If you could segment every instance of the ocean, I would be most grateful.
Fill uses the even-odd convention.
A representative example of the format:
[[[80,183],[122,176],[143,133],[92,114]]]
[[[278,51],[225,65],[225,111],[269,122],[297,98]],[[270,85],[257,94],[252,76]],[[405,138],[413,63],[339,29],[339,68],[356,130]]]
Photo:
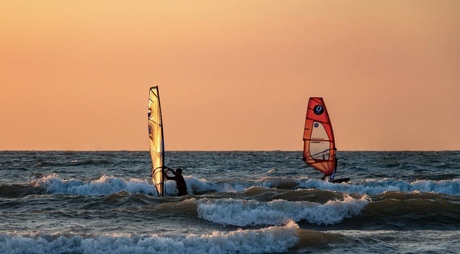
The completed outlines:
[[[350,177],[351,182],[336,184],[321,181],[322,174],[303,163],[301,151],[237,151],[219,152],[175,151],[166,153],[166,166],[183,168],[189,196],[175,197],[175,183],[169,180],[166,185],[167,197],[157,197],[150,178],[150,157],[147,151],[68,152],[64,151],[0,151],[0,253],[251,253],[460,253],[460,151],[421,152],[417,151],[385,152],[348,152],[338,150],[339,164],[336,178]]]

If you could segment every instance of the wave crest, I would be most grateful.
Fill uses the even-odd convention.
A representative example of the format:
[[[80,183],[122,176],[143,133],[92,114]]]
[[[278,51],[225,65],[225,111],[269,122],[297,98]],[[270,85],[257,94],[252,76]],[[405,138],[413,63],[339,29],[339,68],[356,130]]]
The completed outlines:
[[[253,200],[225,199],[202,199],[197,201],[198,205],[198,213],[200,218],[216,223],[225,225],[244,226],[269,225],[281,225],[291,220],[298,222],[304,220],[312,224],[325,225],[330,225],[340,223],[343,219],[352,217],[358,215],[369,203],[367,195],[361,199],[356,199],[347,195],[344,200],[336,200],[321,204],[304,201],[299,201],[295,202],[283,200],[275,200],[268,202],[261,202]]]
[[[283,226],[270,227],[256,230],[245,230],[239,229],[235,231],[225,233],[216,231],[210,234],[196,235],[198,234],[190,234],[185,236],[169,237],[165,237],[157,235],[143,236],[103,236],[87,238],[78,235],[74,236],[44,236],[30,237],[6,235],[0,235],[0,252],[5,253],[123,253],[218,253],[275,253],[286,252],[297,244],[299,240],[296,231],[299,228],[297,224],[291,222]]]

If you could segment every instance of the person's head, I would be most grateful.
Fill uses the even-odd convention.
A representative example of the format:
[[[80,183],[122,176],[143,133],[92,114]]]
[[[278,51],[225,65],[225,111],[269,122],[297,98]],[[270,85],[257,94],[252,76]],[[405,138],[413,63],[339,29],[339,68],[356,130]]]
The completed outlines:
[[[182,169],[180,168],[179,167],[176,171],[177,174],[182,174]]]

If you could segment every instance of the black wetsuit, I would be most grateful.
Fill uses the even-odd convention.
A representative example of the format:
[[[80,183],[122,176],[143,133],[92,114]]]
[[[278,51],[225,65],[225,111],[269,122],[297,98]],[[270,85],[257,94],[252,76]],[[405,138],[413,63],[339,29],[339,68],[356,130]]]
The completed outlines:
[[[165,174],[165,178],[168,180],[172,180],[176,181],[176,187],[178,191],[177,197],[178,196],[188,195],[187,194],[187,188],[186,183],[182,175],[180,174],[175,174],[175,176],[171,177]]]

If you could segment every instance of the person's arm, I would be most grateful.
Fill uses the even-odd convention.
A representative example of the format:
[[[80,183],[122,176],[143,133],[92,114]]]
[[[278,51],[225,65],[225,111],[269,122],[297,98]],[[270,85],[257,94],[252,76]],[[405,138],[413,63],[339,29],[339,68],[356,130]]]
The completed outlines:
[[[170,168],[169,168],[165,166],[164,165],[162,172],[163,170],[163,173],[165,177],[165,178],[169,180],[171,178],[167,175],[166,171],[170,170]]]

